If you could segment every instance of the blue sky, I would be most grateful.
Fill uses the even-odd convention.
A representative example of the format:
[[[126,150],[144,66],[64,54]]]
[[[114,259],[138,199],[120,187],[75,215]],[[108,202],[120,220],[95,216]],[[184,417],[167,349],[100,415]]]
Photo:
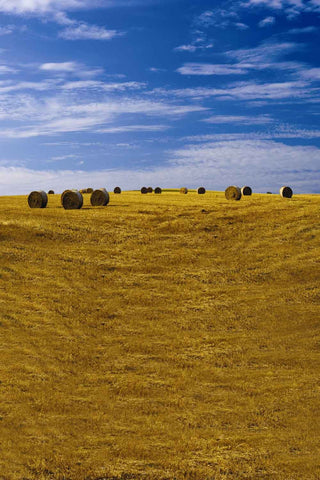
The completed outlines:
[[[0,0],[0,195],[26,193],[34,189],[55,189],[114,186],[137,189],[144,185],[193,188],[201,185],[220,191],[230,184],[251,185],[256,192],[277,191],[284,183],[292,186],[295,192],[320,193],[320,131],[319,127],[320,73],[320,0],[229,0],[223,1],[149,0]]]

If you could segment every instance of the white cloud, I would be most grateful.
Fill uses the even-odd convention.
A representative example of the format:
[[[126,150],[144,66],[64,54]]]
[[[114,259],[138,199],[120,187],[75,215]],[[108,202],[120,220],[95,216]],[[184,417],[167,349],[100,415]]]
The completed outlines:
[[[51,158],[48,162],[57,162],[71,159],[78,158],[78,155],[72,154],[66,154],[68,155],[55,156]]]
[[[320,138],[320,130],[313,130],[290,128],[285,128],[277,125],[277,129],[273,131],[263,132],[237,133],[210,134],[202,135],[197,135],[185,137],[181,140],[192,142],[213,142],[243,140],[247,140],[251,141],[258,140],[290,139],[316,139]]]
[[[7,97],[6,102],[0,99],[0,119],[13,120],[23,122],[23,126],[18,125],[1,127],[0,137],[9,139],[28,138],[70,132],[79,132],[88,131],[98,133],[107,123],[112,128],[122,127],[114,124],[117,119],[128,116],[150,117],[162,117],[175,119],[190,113],[204,111],[203,107],[195,105],[178,105],[171,103],[153,101],[141,99],[117,98],[91,103],[86,103],[76,98],[69,99],[56,97],[43,99],[36,99],[31,97],[17,96]],[[154,126],[149,127],[149,131],[160,129]],[[138,129],[141,124],[137,122]],[[130,126],[131,131],[135,128]]]
[[[103,70],[100,68],[89,67],[81,64],[81,63],[73,61],[69,61],[65,62],[57,62],[45,63],[39,66],[40,70],[47,73],[59,75],[64,74],[69,74],[80,77],[93,77],[102,74]]]
[[[0,167],[0,187],[3,194],[26,194],[35,189],[43,189],[47,191],[50,187],[59,193],[66,188],[80,188],[90,183],[95,189],[103,185],[112,190],[117,183],[124,189],[135,189],[140,188],[142,184],[159,185],[163,187],[176,187],[183,184],[191,188],[204,184],[207,188],[223,190],[230,184],[236,184],[240,185],[249,184],[256,191],[266,192],[268,189],[277,193],[283,184],[289,184],[295,192],[319,192],[318,177],[318,168],[320,157],[320,150],[312,146],[290,146],[279,142],[255,140],[245,140],[241,141],[223,141],[207,144],[187,145],[177,150],[170,152],[168,162],[160,167],[151,169],[82,171],[60,170],[45,170],[39,171],[18,167]]]
[[[310,27],[295,28],[291,29],[286,33],[291,34],[300,34],[313,33],[317,31],[318,29],[317,27],[313,26],[308,26]]]
[[[1,26],[0,29],[0,36],[3,36],[12,34],[16,29],[17,28],[13,25],[7,25],[5,26]]]
[[[40,70],[52,72],[59,72],[57,73],[64,72],[74,72],[78,71],[80,65],[76,62],[70,61],[71,62],[50,63],[45,63],[40,66]]]
[[[152,4],[154,0],[0,0],[0,12],[20,15],[29,14],[37,15],[54,14],[63,12],[97,8],[104,8],[128,6],[133,6],[139,4],[143,4],[147,3]]]
[[[295,188],[303,188],[303,184],[309,184],[308,191],[320,190],[314,177],[319,171],[320,149],[313,146],[291,146],[280,142],[248,139],[248,140],[223,141],[185,146],[173,152],[172,164],[177,167],[182,167],[186,170],[190,168],[189,175],[195,175],[194,179],[203,180],[207,178],[215,178],[217,188],[222,188],[230,184],[242,185],[247,184],[252,185],[254,189],[265,191],[270,188],[278,188],[283,184],[289,183]]]
[[[241,6],[247,8],[261,7],[268,8],[277,12],[282,12],[290,18],[293,18],[298,15],[304,12],[320,12],[320,4],[319,0],[247,0],[240,3]]]
[[[272,118],[266,114],[267,115],[250,116],[246,116],[240,115],[242,116],[228,115],[216,115],[205,119],[204,121],[208,123],[215,124],[230,124],[253,125],[258,125],[267,124],[272,122]]]
[[[9,67],[5,65],[0,65],[0,75],[10,74],[13,73],[17,73],[17,70],[11,67]]]
[[[124,34],[120,32],[115,30],[109,30],[104,27],[99,26],[95,25],[89,25],[82,22],[75,26],[71,26],[65,29],[59,33],[59,37],[68,40],[110,40],[115,37],[123,35]]]
[[[192,52],[192,53],[198,50],[204,50],[209,49],[213,47],[213,44],[211,43],[203,45],[196,45],[192,44],[186,45],[182,45],[175,48],[174,51],[181,52]]]
[[[301,77],[301,78],[312,81],[319,81],[320,79],[320,68],[311,68],[300,71],[299,73]]]
[[[238,29],[242,30],[246,30],[250,28],[248,25],[241,22],[235,22],[234,24]]]
[[[89,9],[97,7],[105,7],[114,6],[113,1],[91,0],[0,0],[0,12],[11,14],[24,15],[39,15],[66,27],[66,28],[59,33],[59,37],[66,40],[110,40],[125,33],[108,29],[104,27],[96,25],[90,25],[83,21],[79,21],[69,18],[65,12],[70,10]],[[12,33],[17,27],[9,25],[4,27],[0,27],[0,36]]]
[[[131,90],[136,90],[144,88],[146,84],[142,82],[121,82],[105,83],[101,81],[88,80],[84,81],[80,81],[68,82],[60,86],[62,89],[67,90],[92,89],[97,89],[109,92],[115,91],[120,92]]]
[[[185,52],[183,51],[191,52],[195,52],[197,50],[197,46],[193,45],[189,44],[191,45],[182,45],[175,48],[174,50],[180,52]]]
[[[274,24],[275,22],[275,17],[271,16],[269,16],[261,20],[258,24],[259,27],[261,28],[269,26]]]
[[[285,42],[279,43],[271,42],[267,42],[256,47],[244,49],[230,50],[223,54],[236,63],[215,64],[203,63],[186,63],[176,71],[183,75],[243,75],[248,73],[253,70],[273,70],[295,71],[304,67],[304,65],[298,62],[288,61],[280,61],[281,57],[303,48],[303,45],[292,42]]]
[[[254,100],[258,99],[265,100],[269,100],[290,99],[295,102],[298,99],[313,99],[313,102],[319,95],[320,91],[316,88],[311,88],[309,82],[304,80],[297,81],[266,83],[260,83],[252,81],[244,82],[240,82],[228,85],[224,88],[210,88],[200,87],[171,90],[159,89],[153,92],[164,96],[168,95],[180,98],[188,98],[199,99],[203,98],[216,97],[221,100]]]
[[[0,0],[0,11],[5,13],[20,14],[43,14],[49,12],[81,9],[89,7],[91,3],[93,6],[98,4],[98,2],[86,0]]]
[[[0,82],[0,94],[11,93],[9,92],[20,91],[30,90],[39,91],[46,91],[57,88],[58,82],[47,80],[48,81],[32,82],[24,81],[18,82],[14,82],[9,81],[5,82]]]
[[[239,16],[235,10],[231,6],[228,10],[223,8],[217,8],[210,10],[205,11],[195,19],[195,25],[203,29],[207,29],[212,26],[224,29],[231,26],[236,26],[237,28],[241,28],[246,25],[238,21]]]
[[[245,74],[249,71],[245,68],[242,68],[236,65],[224,64],[218,64],[196,63],[185,63],[183,66],[177,69],[177,72],[183,75],[201,75],[205,76],[214,75],[234,75]]]
[[[154,73],[158,73],[165,72],[168,70],[162,68],[150,67],[149,70],[150,71]]]
[[[114,133],[135,132],[154,132],[167,130],[169,127],[165,125],[128,125],[124,126],[114,127],[105,128],[98,130],[97,129],[97,133]]]
[[[226,52],[227,56],[240,62],[239,66],[243,65],[245,66],[258,69],[263,68],[267,65],[272,67],[276,67],[277,63],[281,57],[300,49],[304,46],[293,42],[283,42],[279,43],[273,42],[266,42],[256,47],[244,49],[230,50]]]

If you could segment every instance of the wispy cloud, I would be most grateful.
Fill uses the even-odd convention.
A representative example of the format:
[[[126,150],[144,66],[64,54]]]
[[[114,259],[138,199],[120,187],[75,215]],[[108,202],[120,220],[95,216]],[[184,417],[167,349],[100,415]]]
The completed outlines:
[[[5,26],[0,26],[0,36],[3,36],[10,35],[19,30],[24,30],[24,28],[18,27],[15,25],[3,25]]]
[[[251,116],[237,115],[239,116],[233,115],[217,115],[204,119],[205,123],[216,124],[230,124],[253,125],[261,125],[270,123],[274,120],[267,114],[263,115]]]
[[[314,100],[319,97],[320,91],[318,88],[311,88],[309,81],[300,80],[295,81],[263,83],[252,81],[234,83],[221,88],[209,88],[200,87],[180,89],[171,90],[161,89],[155,90],[154,93],[165,96],[169,95],[181,98],[188,97],[195,99],[214,97],[221,100],[254,100],[259,99],[273,101],[271,100],[290,99],[294,102],[298,99],[307,99]]]
[[[68,40],[110,40],[116,37],[124,35],[124,33],[116,30],[110,30],[100,26],[94,25],[89,25],[82,22],[75,26],[71,26],[63,30],[59,33],[59,37]]]
[[[181,141],[207,143],[219,141],[218,142],[241,140],[247,140],[252,141],[256,140],[295,139],[311,140],[320,138],[320,130],[316,130],[300,129],[292,127],[277,125],[277,128],[272,130],[246,133],[218,133],[188,136],[181,139]]]
[[[71,62],[50,63],[45,63],[39,66],[40,70],[52,72],[59,72],[57,73],[64,72],[75,72],[79,70],[79,65],[77,62],[69,61]]]
[[[109,133],[115,128],[114,132],[123,130],[130,131],[160,131],[164,129],[163,125],[150,125],[148,129],[138,121],[133,125],[124,127],[116,124],[116,120],[127,116],[139,118],[152,117],[157,118],[161,117],[175,119],[191,113],[205,111],[205,107],[194,105],[185,105],[140,99],[122,98],[115,98],[105,101],[90,103],[85,103],[80,99],[75,98],[70,101],[63,97],[36,99],[22,96],[8,98],[6,104],[0,105],[0,119],[12,119],[23,122],[23,126],[15,125],[7,128],[3,127],[0,131],[0,137],[17,139],[59,134],[69,132],[81,132],[88,131],[98,133]]]
[[[0,11],[5,13],[20,14],[42,14],[50,12],[83,9],[94,5],[98,6],[101,2],[86,0],[13,0],[0,0]]]
[[[242,22],[236,22],[234,23],[235,27],[236,27],[241,30],[246,30],[250,28],[248,25]]]
[[[294,28],[289,30],[289,31],[286,33],[295,35],[296,34],[300,35],[301,34],[305,34],[314,33],[318,31],[318,28],[314,26],[307,26],[309,27]]]
[[[274,24],[275,22],[275,17],[271,16],[269,16],[261,20],[258,24],[259,27],[262,28],[267,27]]]
[[[32,90],[40,92],[41,91],[46,91],[51,90],[57,88],[59,82],[54,81],[50,80],[35,82],[24,81],[20,81],[14,82],[10,81],[0,82],[0,94],[4,94],[17,91],[25,91]],[[6,101],[5,96],[1,101]]]
[[[300,77],[307,80],[314,81],[319,81],[320,79],[320,68],[308,68],[310,69],[306,69],[299,72]]]
[[[239,17],[236,11],[233,6],[229,6],[229,8],[217,8],[204,11],[203,13],[196,17],[195,21],[195,25],[207,29],[212,26],[225,29],[226,28],[233,25],[233,26],[237,25]]]
[[[215,178],[217,188],[231,184],[250,184],[256,189],[266,191],[269,187],[278,189],[284,183],[288,182],[296,188],[303,188],[300,182],[311,182],[314,189],[318,189],[316,182],[312,180],[312,176],[317,175],[319,171],[320,149],[313,146],[290,146],[280,142],[248,139],[249,140],[218,141],[213,143],[190,144],[173,151],[172,165],[185,169],[190,168],[190,174],[195,175],[195,179]],[[305,154],[305,163],[303,160]]]
[[[157,73],[166,72],[167,70],[163,68],[151,67],[149,69],[150,72]]]
[[[292,42],[266,42],[256,47],[243,49],[232,50],[226,51],[226,56],[236,60],[242,65],[247,68],[261,69],[268,68],[277,68],[279,61],[279,59],[295,51],[303,49],[303,45]],[[279,65],[284,65],[288,64],[282,61]]]
[[[205,76],[216,75],[240,75],[245,74],[248,72],[247,68],[242,67],[237,65],[225,64],[219,64],[197,63],[185,63],[183,66],[178,68],[177,72],[183,75],[201,75]]]
[[[158,132],[166,130],[169,128],[167,125],[124,125],[126,126],[122,126],[105,128],[97,130],[97,133],[114,133],[135,132]]]
[[[244,8],[248,8],[261,7],[268,8],[276,12],[282,12],[290,18],[293,18],[304,12],[320,12],[320,7],[319,0],[246,0],[242,2],[241,1],[240,6]]]
[[[57,23],[66,27],[65,29],[59,32],[58,36],[65,40],[101,40],[106,41],[124,35],[124,33],[113,29],[109,29],[104,26],[94,25],[89,24],[83,21],[79,21],[71,18],[65,13],[68,11],[87,9],[97,7],[105,7],[112,6],[112,2],[103,2],[99,0],[94,1],[86,0],[0,0],[0,12],[19,15],[37,15],[46,19]],[[0,35],[8,35],[19,28],[13,25],[8,25],[0,28]]]
[[[78,158],[78,155],[72,154],[65,154],[67,155],[56,156],[52,157],[49,161],[48,159],[48,163],[53,163],[62,161],[72,159]]]
[[[130,7],[147,4],[152,5],[156,0],[0,0],[0,12],[12,14],[23,15],[29,14],[38,15],[52,14],[69,11],[86,10],[97,8]]]
[[[231,50],[224,52],[224,56],[235,63],[216,64],[208,63],[186,63],[181,67],[176,70],[183,75],[243,75],[255,70],[265,70],[270,69],[292,71],[300,68],[304,65],[298,62],[294,62],[281,59],[290,53],[299,49],[303,49],[303,45],[292,42],[283,42],[279,43],[273,42],[267,42],[255,47],[251,48]]]
[[[193,53],[199,50],[205,50],[213,48],[213,44],[211,43],[203,45],[196,44],[182,45],[181,45],[175,48],[174,51],[181,52],[189,52]]]
[[[71,74],[77,77],[93,77],[99,75],[103,73],[103,69],[99,68],[92,67],[90,68],[78,62],[72,61],[68,61],[66,62],[51,62],[42,64],[39,66],[39,70],[47,73],[60,75],[63,74]]]
[[[14,68],[10,67],[6,65],[0,65],[0,75],[10,74],[15,73],[17,73],[17,70]]]
[[[130,90],[139,90],[146,87],[146,83],[140,82],[118,82],[106,83],[101,81],[87,80],[79,81],[67,82],[61,85],[61,89],[66,90],[72,90],[89,89],[100,90],[108,92],[122,92]]]

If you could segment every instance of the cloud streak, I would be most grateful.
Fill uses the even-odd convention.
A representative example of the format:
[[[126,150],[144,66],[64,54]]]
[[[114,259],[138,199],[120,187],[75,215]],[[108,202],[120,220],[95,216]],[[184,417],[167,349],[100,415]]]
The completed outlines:
[[[233,115],[217,115],[204,119],[205,123],[216,124],[229,124],[252,125],[262,125],[272,123],[272,119],[269,115],[265,114],[266,115],[252,116],[247,116],[241,115],[237,116]]]
[[[224,88],[197,87],[171,90],[159,89],[154,92],[164,96],[168,95],[180,98],[186,98],[201,99],[215,97],[222,101],[238,100],[245,101],[258,100],[271,101],[285,99],[290,99],[294,102],[303,99],[308,99],[311,101],[316,101],[320,93],[319,88],[311,88],[309,81],[303,80],[295,80],[297,81],[262,83],[253,81],[239,82],[228,85]],[[316,71],[313,76],[318,75]]]
[[[23,126],[16,125],[0,129],[0,137],[7,139],[19,139],[53,135],[70,132],[83,132],[108,133],[107,129],[111,132],[115,128],[121,131],[124,127],[116,124],[117,120],[127,116],[139,118],[167,118],[176,119],[188,114],[205,111],[205,107],[194,105],[182,105],[160,101],[154,101],[142,99],[120,98],[115,98],[100,102],[86,103],[76,99],[72,103],[63,97],[54,97],[41,100],[36,100],[30,97],[27,100],[24,96],[12,98],[0,108],[0,119],[13,119],[17,122],[23,122]],[[142,131],[141,124],[137,123],[129,127],[126,127],[126,131],[134,131],[136,125],[136,131]],[[149,126],[148,131],[159,131],[163,128]],[[144,131],[148,130],[144,126]]]
[[[125,34],[116,30],[109,30],[104,27],[102,27],[95,25],[89,25],[82,22],[75,26],[69,27],[65,29],[59,33],[59,37],[66,40],[98,40],[102,41],[109,40],[123,35]]]

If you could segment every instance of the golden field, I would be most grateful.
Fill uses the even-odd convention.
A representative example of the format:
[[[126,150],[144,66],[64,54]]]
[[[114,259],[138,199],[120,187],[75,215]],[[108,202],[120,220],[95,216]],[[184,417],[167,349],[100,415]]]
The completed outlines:
[[[26,197],[0,197],[0,480],[72,480],[123,479],[192,480],[251,479],[308,480],[320,478],[320,377],[319,373],[320,331],[319,315],[320,291],[320,195],[297,195],[289,200],[276,195],[254,195],[237,202],[228,202],[220,192],[178,194],[172,191],[159,195],[128,192],[111,196],[109,207],[91,208],[86,194],[84,209],[66,212],[60,205],[60,195],[49,196],[48,209],[29,210]]]

